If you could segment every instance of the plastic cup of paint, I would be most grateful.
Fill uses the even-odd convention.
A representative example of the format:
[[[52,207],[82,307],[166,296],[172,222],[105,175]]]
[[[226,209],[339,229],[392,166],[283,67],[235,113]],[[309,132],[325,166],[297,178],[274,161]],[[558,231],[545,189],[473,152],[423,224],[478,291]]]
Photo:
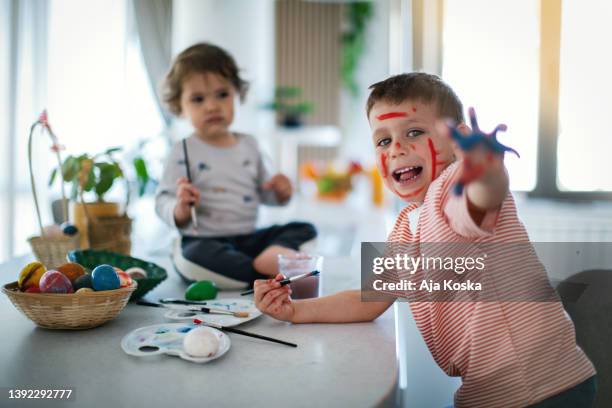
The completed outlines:
[[[322,271],[323,263],[323,256],[303,253],[296,253],[287,255],[279,254],[278,257],[279,272],[287,278],[289,278],[316,270],[320,271],[319,275],[309,277],[297,281],[290,284],[293,299],[302,299],[320,297],[320,286],[319,282]]]

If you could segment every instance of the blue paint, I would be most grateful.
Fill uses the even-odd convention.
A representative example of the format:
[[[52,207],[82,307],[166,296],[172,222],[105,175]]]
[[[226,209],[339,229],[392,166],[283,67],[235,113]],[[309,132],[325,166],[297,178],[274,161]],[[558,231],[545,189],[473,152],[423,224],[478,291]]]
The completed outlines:
[[[169,331],[169,329],[164,328],[160,328],[154,333],[157,334],[161,334],[168,333]]]
[[[469,151],[473,149],[478,145],[484,145],[489,150],[495,153],[500,154],[508,151],[513,153],[520,157],[519,153],[514,149],[508,146],[501,144],[497,139],[497,131],[507,131],[507,126],[503,124],[498,125],[493,131],[488,134],[479,129],[474,108],[470,108],[469,113],[472,130],[470,134],[464,136],[461,134],[456,126],[450,127],[451,136],[458,144],[462,150]]]
[[[187,327],[182,327],[177,329],[177,332],[182,333],[186,333],[192,330],[193,328],[194,327],[185,326]]]
[[[210,169],[210,167],[206,164],[204,162],[200,162],[198,165],[198,169],[201,171]]]
[[[501,143],[497,139],[497,131],[507,131],[507,126],[504,124],[497,125],[493,131],[487,134],[480,129],[477,120],[476,114],[474,108],[469,108],[469,115],[472,132],[464,136],[456,126],[450,126],[450,135],[457,143],[463,151],[468,151],[473,150],[477,145],[482,145],[488,150],[496,154],[503,154],[507,151],[516,154],[517,157],[520,157],[519,153],[514,149]],[[465,186],[463,182],[459,181],[454,186],[453,191],[455,195],[461,195]]]

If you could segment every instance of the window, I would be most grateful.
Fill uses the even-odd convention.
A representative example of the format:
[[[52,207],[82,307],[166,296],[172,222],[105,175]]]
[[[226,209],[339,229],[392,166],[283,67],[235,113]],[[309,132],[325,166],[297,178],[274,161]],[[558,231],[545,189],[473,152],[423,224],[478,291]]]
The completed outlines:
[[[536,180],[536,167],[538,120],[539,53],[539,9],[537,0],[517,0],[505,2],[482,0],[446,0],[444,4],[443,32],[442,77],[452,86],[464,103],[465,108],[472,106],[476,109],[480,127],[487,132],[500,123],[508,124],[508,131],[497,134],[501,142],[515,148],[521,155],[520,160],[513,155],[506,155],[506,164],[511,175],[511,189],[526,191],[534,188]]]
[[[40,233],[36,220],[30,185],[27,157],[27,137],[29,128],[43,108],[48,108],[50,124],[66,149],[62,154],[96,153],[113,146],[122,146],[133,150],[141,139],[158,135],[162,131],[163,125],[144,68],[136,35],[133,33],[127,0],[53,0],[45,2],[17,2],[20,13],[10,9],[11,1],[0,0],[0,88],[2,92],[0,100],[0,114],[14,119],[0,123],[0,146],[4,161],[9,160],[0,174],[0,186],[2,194],[0,199],[1,221],[5,225],[0,241],[4,252],[0,253],[0,261],[30,251],[26,238]],[[49,152],[50,140],[37,134],[34,140],[34,169],[44,225],[52,223],[50,204],[53,199],[59,198],[59,183],[51,191],[46,187],[51,168],[56,165],[54,156]],[[19,14],[19,32],[12,39],[9,24]],[[16,97],[12,97],[5,91],[13,82],[17,87]],[[16,47],[19,57],[17,61],[9,56],[10,45]],[[12,129],[8,129],[10,121],[15,123]],[[13,223],[19,219],[18,229]]]
[[[612,55],[606,49],[606,39],[612,38],[612,3],[605,0],[584,1],[566,0],[562,2],[559,120],[558,160],[557,177],[560,191],[612,191],[612,163],[610,159],[612,148],[612,138],[609,122],[611,112],[612,84]],[[600,39],[605,41],[597,43]]]

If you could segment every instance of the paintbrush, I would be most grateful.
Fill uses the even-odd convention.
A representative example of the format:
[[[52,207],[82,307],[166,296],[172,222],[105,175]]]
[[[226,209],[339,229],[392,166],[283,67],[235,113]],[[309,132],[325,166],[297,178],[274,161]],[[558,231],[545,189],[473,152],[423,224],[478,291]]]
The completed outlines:
[[[285,345],[292,347],[298,347],[297,344],[292,343],[277,339],[253,333],[248,332],[230,327],[227,327],[212,323],[202,321],[198,319],[194,319],[194,323],[198,325],[203,325],[218,329],[223,331],[242,335],[246,336],[260,339]]]
[[[185,165],[187,178],[189,183],[191,184],[192,180],[189,161],[187,150],[186,141],[186,139],[183,139],[182,141],[184,157],[184,161]],[[195,228],[199,227],[198,226],[196,213],[196,209],[194,203],[190,203],[191,216],[192,222]]]
[[[190,305],[206,305],[209,303],[206,301],[192,301],[180,299],[172,298],[161,298],[160,297],[159,302],[163,304],[169,304]]]
[[[209,314],[222,314],[231,315],[235,317],[244,318],[250,317],[248,312],[233,312],[228,310],[212,308],[205,307],[191,308],[187,309],[183,308],[178,309],[169,305],[158,303],[151,302],[140,300],[136,302],[138,305],[154,307],[165,308],[176,310],[182,310],[192,312],[201,312]]]
[[[321,273],[317,270],[309,272],[289,278],[286,278],[280,281],[278,281],[282,287],[293,282],[307,278],[311,276],[315,276]],[[243,296],[248,295],[254,293],[254,289],[250,289],[250,290],[244,292],[239,295]]]

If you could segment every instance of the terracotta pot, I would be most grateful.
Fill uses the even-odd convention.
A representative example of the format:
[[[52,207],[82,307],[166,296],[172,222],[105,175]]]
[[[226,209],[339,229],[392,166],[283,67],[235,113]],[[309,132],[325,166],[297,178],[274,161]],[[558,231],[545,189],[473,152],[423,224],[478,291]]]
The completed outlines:
[[[74,223],[81,233],[80,236],[81,237],[80,244],[81,249],[86,249],[90,247],[87,231],[88,231],[88,221],[82,203],[75,203],[71,203],[72,219]],[[120,204],[115,202],[95,202],[93,203],[84,203],[87,207],[87,212],[90,217],[99,217],[120,216]]]

